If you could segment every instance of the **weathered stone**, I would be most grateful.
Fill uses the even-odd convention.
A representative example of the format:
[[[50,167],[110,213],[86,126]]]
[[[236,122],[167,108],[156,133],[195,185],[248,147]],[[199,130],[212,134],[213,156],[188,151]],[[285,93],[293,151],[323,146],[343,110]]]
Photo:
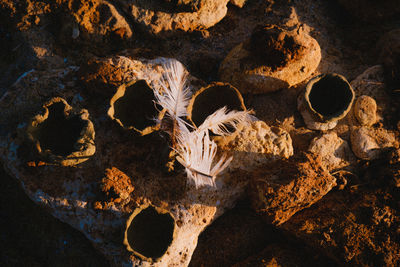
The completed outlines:
[[[161,121],[165,112],[157,109],[154,104],[155,99],[154,96],[153,89],[149,87],[148,83],[144,80],[138,80],[120,86],[115,94],[110,101],[110,107],[107,113],[110,118],[114,120],[125,129],[136,131],[142,135],[146,135],[158,130],[160,126],[155,122],[156,117],[157,121]]]
[[[230,3],[240,8],[242,8],[245,4],[247,1],[248,0],[230,0]]]
[[[346,115],[350,110],[352,106],[355,94],[351,86],[343,76],[336,74],[323,74],[315,77],[309,81],[304,92],[299,95],[298,100],[298,109],[302,115],[307,127],[314,130],[321,130],[323,131],[332,129],[336,126],[338,121],[346,116]]]
[[[264,27],[257,27],[254,31],[250,39],[233,48],[221,64],[219,71],[221,80],[229,82],[236,87],[243,93],[266,93],[293,86],[301,82],[310,76],[316,70],[321,58],[321,52],[317,41],[308,35],[301,26],[297,27],[293,30],[288,30],[272,25],[268,25]]]
[[[388,113],[392,110],[391,99],[385,88],[384,68],[380,65],[376,65],[371,67],[366,70],[350,83],[355,92],[357,98],[358,97],[364,95],[368,96],[372,98],[376,101],[377,108],[376,113],[376,122],[383,122],[384,113]]]
[[[354,129],[351,133],[351,146],[353,151],[356,156],[362,159],[369,160],[378,158],[386,149],[395,146],[396,141],[394,133],[382,128],[370,128],[366,126]]]
[[[400,219],[398,215],[398,200],[390,192],[376,185],[372,186],[354,185],[344,190],[331,192],[310,208],[296,214],[288,221],[281,226],[285,230],[310,245],[316,250],[323,250],[338,263],[343,263],[360,266],[367,266],[372,264],[376,266],[397,266],[400,262],[400,246],[397,239]],[[371,178],[375,180],[378,176],[374,174]],[[374,170],[368,170],[369,174]]]
[[[250,171],[266,164],[283,158],[286,159],[293,155],[292,139],[286,131],[278,127],[271,127],[262,121],[256,121],[248,125],[241,125],[234,134],[224,137],[217,137],[216,139],[220,148],[228,153],[233,155],[233,160],[228,168],[232,170],[239,169]]]
[[[44,113],[36,115],[29,123],[26,130],[27,135],[38,155],[47,163],[56,163],[65,166],[70,166],[78,164],[87,160],[95,153],[96,148],[94,144],[95,133],[93,124],[89,119],[89,114],[87,110],[73,110],[63,98],[54,98],[43,105]]]
[[[357,98],[354,105],[354,114],[359,123],[364,126],[372,126],[376,121],[376,117],[377,105],[374,99],[371,97],[364,95]]]
[[[321,163],[321,158],[315,155],[309,154],[304,154],[292,157],[288,160],[283,160],[267,165],[255,175],[254,173],[249,192],[254,209],[267,220],[267,222],[279,225],[290,219],[295,213],[310,206],[319,200],[331,190],[336,184],[336,178],[331,175]]]
[[[234,110],[241,111],[246,110],[243,98],[239,91],[234,87],[227,83],[214,82],[209,85],[198,90],[192,97],[187,108],[188,118],[196,127],[199,127],[209,115],[213,114],[216,111],[224,107],[228,110]]]
[[[74,81],[78,73],[65,70],[44,71],[45,75],[39,76],[37,71],[24,75],[6,95],[0,99],[0,105],[5,111],[0,120],[1,125],[7,125],[0,137],[0,155],[8,171],[21,182],[27,195],[37,203],[47,207],[53,216],[71,225],[80,231],[107,257],[117,266],[187,266],[197,243],[198,235],[218,217],[234,205],[238,198],[244,195],[248,179],[239,173],[227,172],[218,176],[216,180],[216,187],[205,187],[197,188],[188,182],[182,168],[178,166],[174,172],[167,172],[162,160],[168,156],[169,144],[157,134],[142,136],[128,134],[106,117],[104,102],[99,98],[85,97],[96,95],[96,88],[92,88],[82,96],[76,91],[78,86],[71,86],[67,92],[63,91],[64,86],[58,86],[63,80],[64,75],[69,73],[68,80]],[[43,97],[60,94],[71,100],[74,107],[86,106],[91,112],[91,119],[96,127],[96,154],[77,168],[46,164],[31,157],[23,135],[17,134],[27,127],[25,122],[34,115],[43,103]],[[150,206],[169,214],[168,224],[174,227],[172,241],[154,254],[145,252],[145,257],[141,257],[124,247],[122,234],[126,229],[126,223],[135,211],[145,209]],[[103,67],[120,68],[122,76],[116,80],[130,82],[145,80],[150,88],[161,89],[160,78],[164,70],[161,66],[167,59],[161,58],[150,60],[132,60],[126,57],[112,57],[104,60]],[[153,214],[144,226],[147,233],[163,233],[150,228],[160,222],[159,216]],[[132,249],[138,251],[133,243],[139,242],[143,247],[155,247],[150,238],[139,239],[135,241],[129,240]],[[195,78],[189,75],[187,83],[195,92],[200,86]],[[106,76],[113,73],[105,70]],[[106,95],[110,97],[111,90]],[[234,181],[229,184],[224,181]],[[33,79],[39,83],[34,84]]]
[[[195,30],[206,29],[218,23],[227,14],[227,4],[230,0],[211,0],[177,1],[169,1],[167,0],[160,4],[159,1],[135,0],[131,0],[121,4],[129,14],[130,13],[134,21],[145,30],[153,34],[166,34],[180,30],[185,31],[191,31]]]
[[[321,156],[322,164],[330,171],[337,169],[343,168],[348,166],[355,162],[355,158],[348,143],[348,142],[337,136],[336,132],[329,132],[313,139],[309,147],[309,151],[317,155]]]

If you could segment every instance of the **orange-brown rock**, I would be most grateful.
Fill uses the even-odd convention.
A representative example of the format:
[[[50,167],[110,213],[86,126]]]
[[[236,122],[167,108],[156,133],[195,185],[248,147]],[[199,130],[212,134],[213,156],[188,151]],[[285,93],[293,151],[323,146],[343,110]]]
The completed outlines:
[[[317,68],[321,59],[321,51],[317,41],[310,36],[301,26],[296,27],[290,30],[273,25],[257,26],[249,39],[233,48],[221,64],[219,71],[221,80],[229,82],[236,87],[243,93],[266,93],[293,86],[301,82],[310,76]]]
[[[336,184],[336,178],[331,175],[321,163],[321,158],[312,154],[303,154],[294,156],[287,160],[283,160],[269,165],[265,165],[259,173],[253,176],[250,186],[249,193],[252,200],[252,205],[255,210],[265,218],[267,222],[274,224],[279,225],[290,219],[295,213],[310,206],[319,200],[329,192]]]

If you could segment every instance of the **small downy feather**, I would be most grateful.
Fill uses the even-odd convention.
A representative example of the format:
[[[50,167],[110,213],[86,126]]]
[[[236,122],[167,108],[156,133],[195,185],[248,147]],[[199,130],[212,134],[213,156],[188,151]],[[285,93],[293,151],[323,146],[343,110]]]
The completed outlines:
[[[226,159],[226,156],[221,157],[217,163],[212,166],[217,150],[217,144],[210,139],[208,131],[196,131],[178,135],[178,146],[177,151],[179,155],[176,159],[185,167],[188,177],[194,181],[196,188],[204,185],[215,186],[215,177],[227,167],[232,159],[232,157]]]
[[[199,126],[198,130],[201,131],[211,130],[215,134],[219,135],[224,136],[231,134],[231,131],[227,129],[230,127],[234,129],[232,130],[237,130],[238,125],[243,124],[247,124],[253,119],[251,115],[251,111],[240,111],[232,110],[228,112],[226,105],[225,107],[219,109],[212,114],[208,116],[204,122]]]
[[[191,95],[190,89],[187,85],[187,73],[183,65],[179,61],[171,59],[166,59],[163,64],[164,72],[160,82],[163,91],[154,90],[154,94],[156,99],[156,103],[158,104],[167,110],[167,114],[174,120],[180,120],[178,119],[187,115],[187,108]]]

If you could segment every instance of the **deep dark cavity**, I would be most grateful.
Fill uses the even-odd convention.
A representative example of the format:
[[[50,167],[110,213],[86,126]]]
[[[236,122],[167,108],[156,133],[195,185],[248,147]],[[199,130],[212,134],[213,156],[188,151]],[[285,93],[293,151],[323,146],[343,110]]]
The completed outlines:
[[[333,118],[340,115],[344,111],[346,110],[352,101],[353,95],[349,85],[338,76],[326,75],[319,80],[313,84],[312,88],[309,94],[309,100],[313,109],[317,112],[322,115],[328,119]]]
[[[159,111],[155,108],[155,104],[153,103],[154,97],[153,91],[147,84],[145,80],[140,80],[128,87],[127,86],[124,96],[115,101],[114,106],[114,117],[120,120],[122,124],[126,127],[133,127],[139,130],[143,130],[147,127],[154,125],[154,121],[153,119],[157,117]]]
[[[192,120],[196,126],[200,126],[204,121],[207,117],[219,109],[226,106],[228,110],[243,110],[242,104],[239,97],[237,92],[231,86],[227,85],[216,85],[211,87],[210,87],[197,96],[193,104],[192,113]]]
[[[48,107],[49,113],[48,118],[44,122],[39,125],[38,135],[38,139],[40,143],[42,150],[49,150],[55,155],[66,156],[77,150],[75,147],[75,144],[79,138],[83,129],[87,124],[88,122],[83,120],[77,115],[73,116],[69,118],[66,118],[64,112],[64,104],[60,102],[57,102]]]
[[[273,69],[278,69],[287,65],[287,63],[293,60],[301,54],[302,48],[299,44],[297,44],[293,37],[288,35],[281,29],[272,26],[258,26],[254,29],[250,38],[250,42],[247,49],[251,52],[251,57],[246,60],[250,60],[257,65],[265,65],[270,67]]]
[[[160,257],[164,254],[171,243],[172,243],[174,227],[174,221],[169,213],[162,214],[157,212],[154,207],[150,206],[135,216],[128,228],[127,235],[128,242],[132,249],[146,257],[155,259]]]

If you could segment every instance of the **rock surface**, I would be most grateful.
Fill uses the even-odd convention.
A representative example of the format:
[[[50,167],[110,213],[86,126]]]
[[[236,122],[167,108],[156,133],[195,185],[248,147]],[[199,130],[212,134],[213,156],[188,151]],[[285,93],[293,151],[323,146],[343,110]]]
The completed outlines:
[[[264,121],[256,121],[247,126],[243,125],[239,127],[237,131],[231,135],[225,138],[217,138],[219,147],[233,156],[233,160],[231,164],[228,168],[232,170],[239,169],[247,171],[252,171],[268,163],[281,159],[286,159],[293,155],[292,141],[290,135],[283,129],[276,127],[269,127]]]
[[[357,98],[354,105],[354,114],[359,123],[364,126],[372,126],[376,121],[376,117],[377,105],[375,100],[371,97],[363,95]]]
[[[352,131],[351,136],[351,146],[354,153],[359,158],[368,160],[375,159],[381,156],[385,149],[396,146],[396,141],[394,133],[381,128],[360,127]]]
[[[313,139],[310,144],[309,151],[317,155],[321,156],[321,161],[324,166],[330,171],[343,168],[348,166],[354,164],[355,158],[348,143],[348,142],[337,136],[336,132],[329,132]]]
[[[163,3],[159,3],[159,1],[135,0],[132,0],[123,2],[122,4],[127,13],[131,15],[133,20],[143,29],[153,34],[168,34],[168,32],[201,30],[209,28],[219,22],[227,14],[227,4],[230,0],[204,0],[182,1],[172,2],[174,1],[163,1]]]
[[[233,48],[221,64],[219,71],[221,80],[229,82],[236,87],[243,93],[266,93],[293,86],[301,82],[310,76],[316,69],[321,59],[321,53],[320,48],[316,40],[309,36],[301,26],[293,30],[289,30],[274,26],[268,25],[263,29],[255,29],[251,38]],[[271,39],[268,43],[264,43],[266,38],[268,40]]]
[[[251,197],[253,208],[269,222],[276,225],[280,225],[290,219],[295,213],[312,205],[329,192],[336,184],[336,178],[331,175],[322,164],[320,157],[310,154],[304,154],[299,156],[295,156],[287,160],[280,161],[266,166],[255,175],[253,177],[250,187],[249,193]]]

